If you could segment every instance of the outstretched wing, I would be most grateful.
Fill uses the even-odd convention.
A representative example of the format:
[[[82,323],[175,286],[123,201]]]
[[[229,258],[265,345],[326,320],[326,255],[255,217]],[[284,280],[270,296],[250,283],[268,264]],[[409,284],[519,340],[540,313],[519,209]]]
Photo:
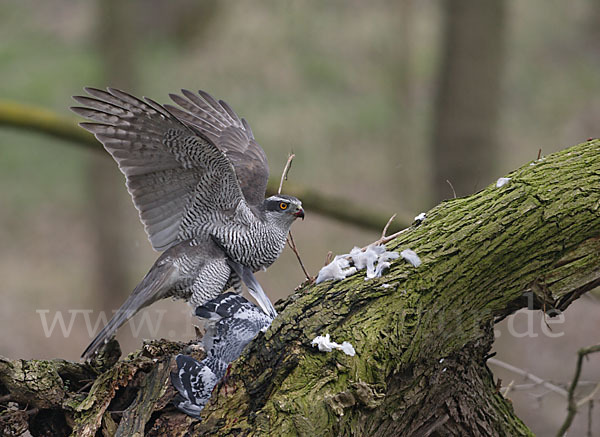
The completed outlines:
[[[175,94],[170,94],[171,99],[183,109],[169,105],[165,105],[169,112],[188,125],[192,126],[216,144],[218,148],[224,151],[234,166],[242,191],[247,202],[251,205],[258,205],[264,201],[269,172],[266,155],[261,147],[255,140],[250,127],[245,119],[239,117],[227,103],[221,100],[217,101],[205,91],[199,91],[197,95],[187,90],[182,90],[183,96]]]
[[[149,99],[141,100],[117,89],[108,88],[108,92],[92,88],[84,88],[90,96],[75,96],[75,100],[85,106],[70,108],[76,113],[93,121],[80,125],[93,133],[117,162],[127,181],[127,186],[154,249],[161,251],[180,241],[195,237],[206,231],[206,226],[229,222],[240,201],[244,200],[232,163],[208,136],[179,120],[164,107]]]

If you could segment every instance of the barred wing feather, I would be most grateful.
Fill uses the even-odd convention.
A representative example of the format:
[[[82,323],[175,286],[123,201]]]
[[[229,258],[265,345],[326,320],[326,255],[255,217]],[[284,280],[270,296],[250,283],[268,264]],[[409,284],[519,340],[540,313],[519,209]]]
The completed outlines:
[[[93,88],[85,88],[88,95],[73,98],[84,106],[70,108],[76,113],[91,120],[80,125],[93,133],[117,162],[125,176],[128,190],[138,211],[152,245],[156,250],[163,251],[174,244],[203,233],[209,224],[225,224],[232,220],[232,215],[238,205],[244,198],[232,162],[215,144],[208,131],[195,128],[180,120],[161,105],[149,99],[141,100],[122,91],[110,88],[106,91]],[[218,119],[211,119],[216,125]]]

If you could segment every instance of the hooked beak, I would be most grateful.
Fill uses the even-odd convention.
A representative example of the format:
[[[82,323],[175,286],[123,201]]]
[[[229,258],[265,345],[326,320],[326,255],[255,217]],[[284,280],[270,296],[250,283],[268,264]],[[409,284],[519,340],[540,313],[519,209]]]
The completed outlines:
[[[300,218],[301,218],[303,221],[305,216],[304,211],[301,207],[298,211],[293,214],[295,217]]]

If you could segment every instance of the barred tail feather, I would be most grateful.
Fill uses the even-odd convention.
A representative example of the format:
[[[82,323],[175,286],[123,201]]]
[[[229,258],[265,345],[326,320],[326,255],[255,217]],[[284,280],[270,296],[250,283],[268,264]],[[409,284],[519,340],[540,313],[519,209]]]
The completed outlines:
[[[251,269],[229,259],[227,261],[232,270],[240,277],[247,287],[249,292],[253,298],[255,298],[261,308],[271,319],[271,320],[277,317],[277,313],[272,303],[256,279]]]
[[[189,415],[196,418],[200,418],[200,413],[210,398],[213,389],[218,382],[218,378],[208,366],[186,355],[177,355],[176,360],[178,369],[170,375],[172,384],[179,393],[173,400],[174,405],[180,410]]]
[[[160,258],[150,270],[121,307],[89,345],[82,354],[83,360],[89,360],[96,354],[99,349],[113,337],[118,329],[141,309],[164,297],[171,285],[174,269],[173,264],[161,262]]]

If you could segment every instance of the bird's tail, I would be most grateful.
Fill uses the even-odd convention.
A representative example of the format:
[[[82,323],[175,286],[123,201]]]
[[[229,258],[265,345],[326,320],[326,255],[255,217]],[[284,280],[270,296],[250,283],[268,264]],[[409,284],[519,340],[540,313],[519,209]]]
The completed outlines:
[[[203,361],[199,362],[189,356],[179,354],[176,358],[178,370],[170,374],[171,382],[178,392],[173,401],[174,405],[180,410],[193,417],[200,418],[200,413],[210,398],[213,390],[218,381],[217,377],[209,367]]]
[[[110,320],[84,351],[82,355],[83,359],[87,360],[91,359],[94,355],[104,344],[108,342],[118,329],[141,309],[164,297],[172,284],[173,273],[175,269],[171,263],[160,262],[160,257],[159,259],[127,299]]]

